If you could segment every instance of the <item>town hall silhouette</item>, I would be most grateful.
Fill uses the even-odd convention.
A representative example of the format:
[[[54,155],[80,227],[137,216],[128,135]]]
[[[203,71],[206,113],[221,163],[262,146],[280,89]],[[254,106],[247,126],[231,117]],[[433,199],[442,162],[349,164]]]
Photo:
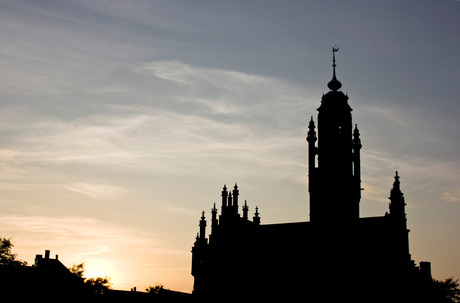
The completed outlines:
[[[262,224],[257,206],[253,217],[249,218],[249,208],[246,201],[240,202],[237,183],[231,188],[223,187],[220,214],[215,203],[211,211],[210,234],[207,239],[206,229],[207,223],[204,210],[199,225],[199,231],[192,249],[192,274],[194,278],[193,294],[198,298],[218,301],[231,298],[258,301],[264,299],[294,299],[306,302],[424,302],[430,302],[431,266],[430,262],[420,262],[418,267],[411,258],[409,250],[409,231],[407,227],[404,196],[401,190],[398,172],[394,176],[393,186],[389,191],[389,211],[382,216],[361,218],[359,213],[361,196],[361,172],[360,153],[362,146],[358,129],[352,122],[352,109],[348,103],[348,96],[341,91],[342,83],[336,79],[335,54],[339,48],[333,48],[333,78],[327,85],[330,91],[322,96],[316,123],[312,116],[308,126],[307,140],[308,144],[308,176],[310,204],[309,221],[277,224]]]

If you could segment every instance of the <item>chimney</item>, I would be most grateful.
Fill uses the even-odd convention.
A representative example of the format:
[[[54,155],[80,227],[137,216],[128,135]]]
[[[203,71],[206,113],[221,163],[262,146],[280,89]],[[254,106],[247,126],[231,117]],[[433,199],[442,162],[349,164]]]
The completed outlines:
[[[45,259],[47,259],[48,260],[50,256],[50,250],[45,250]]]
[[[432,280],[431,269],[431,263],[426,261],[422,261],[421,263],[420,261],[420,271],[423,277],[427,279],[428,280]]]
[[[35,259],[34,266],[37,267],[38,267],[38,265],[43,256],[39,254],[37,254]]]

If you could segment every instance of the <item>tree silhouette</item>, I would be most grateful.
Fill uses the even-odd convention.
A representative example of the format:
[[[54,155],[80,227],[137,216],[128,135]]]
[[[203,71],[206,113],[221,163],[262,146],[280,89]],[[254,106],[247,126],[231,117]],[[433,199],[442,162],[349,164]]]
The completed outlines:
[[[82,263],[73,265],[69,269],[69,271],[78,277],[84,279],[84,283],[88,292],[91,294],[98,295],[103,294],[105,290],[111,289],[112,283],[110,282],[111,278],[106,276],[104,277],[94,277],[86,278],[84,277],[85,273],[85,265],[83,261]]]
[[[151,294],[157,295],[158,294],[164,289],[164,285],[163,285],[159,283],[158,283],[154,286],[148,286],[150,287],[146,288],[146,292],[150,293]]]
[[[85,271],[84,264],[83,262],[77,265],[77,264],[72,265],[71,269],[70,267],[69,270],[70,272],[74,274],[80,278],[84,278],[84,273]]]
[[[442,301],[442,302],[449,303],[459,303],[460,301],[460,294],[459,281],[458,279],[454,280],[454,279],[455,278],[451,277],[443,281],[433,280],[436,292],[438,293]]]
[[[0,238],[0,265],[20,266],[24,266],[28,263],[24,261],[17,260],[17,254],[11,252],[14,245],[12,242],[11,238]]]
[[[85,285],[88,286],[88,287],[92,294],[99,295],[103,294],[105,290],[111,289],[112,282],[111,284],[110,282],[111,278],[106,276],[104,277],[92,277],[85,280]]]

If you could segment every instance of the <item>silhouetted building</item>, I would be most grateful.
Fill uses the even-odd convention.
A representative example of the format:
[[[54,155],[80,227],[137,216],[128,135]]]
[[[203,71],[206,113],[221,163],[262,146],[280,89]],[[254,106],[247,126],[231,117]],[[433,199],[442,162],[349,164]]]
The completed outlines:
[[[54,259],[50,257],[50,251],[46,250],[44,255],[36,255],[35,261],[32,266],[0,266],[0,287],[3,293],[8,296],[15,299],[34,300],[41,300],[64,301],[68,302],[81,297],[84,285],[83,279],[70,272],[59,260],[57,254]]]
[[[242,216],[239,212],[239,190],[237,184],[231,191],[224,185],[222,192],[222,202],[219,216],[215,203],[211,211],[211,234],[206,238],[206,220],[204,211],[199,224],[200,228],[192,250],[192,274],[194,278],[194,294],[205,299],[240,298],[262,299],[289,298],[315,302],[320,298],[325,302],[335,302],[348,300],[352,302],[420,302],[429,301],[429,285],[431,281],[430,262],[421,262],[420,268],[411,260],[404,197],[400,187],[400,176],[396,173],[390,195],[389,212],[379,217],[360,218],[359,209],[361,194],[360,136],[357,126],[352,124],[352,117],[347,95],[340,91],[342,84],[336,79],[335,47],[333,53],[333,78],[328,84],[329,92],[323,95],[318,109],[317,130],[312,116],[308,129],[308,165],[310,208],[310,221],[278,224],[262,224],[257,207],[251,222],[248,214],[249,210],[246,200],[242,208]]]

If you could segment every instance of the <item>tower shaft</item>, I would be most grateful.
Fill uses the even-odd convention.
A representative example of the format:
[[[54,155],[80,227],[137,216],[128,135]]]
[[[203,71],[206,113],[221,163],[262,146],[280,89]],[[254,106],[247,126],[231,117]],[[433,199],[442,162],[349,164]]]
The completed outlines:
[[[328,84],[330,91],[322,97],[321,104],[318,110],[318,138],[316,138],[315,126],[312,117],[307,138],[309,145],[309,181],[310,203],[310,221],[318,223],[345,222],[354,221],[359,218],[360,184],[360,154],[361,144],[357,127],[353,133],[351,109],[348,103],[348,96],[338,90],[343,85],[336,79],[335,66],[335,53],[339,48],[333,48],[334,59],[333,64],[333,78]]]

